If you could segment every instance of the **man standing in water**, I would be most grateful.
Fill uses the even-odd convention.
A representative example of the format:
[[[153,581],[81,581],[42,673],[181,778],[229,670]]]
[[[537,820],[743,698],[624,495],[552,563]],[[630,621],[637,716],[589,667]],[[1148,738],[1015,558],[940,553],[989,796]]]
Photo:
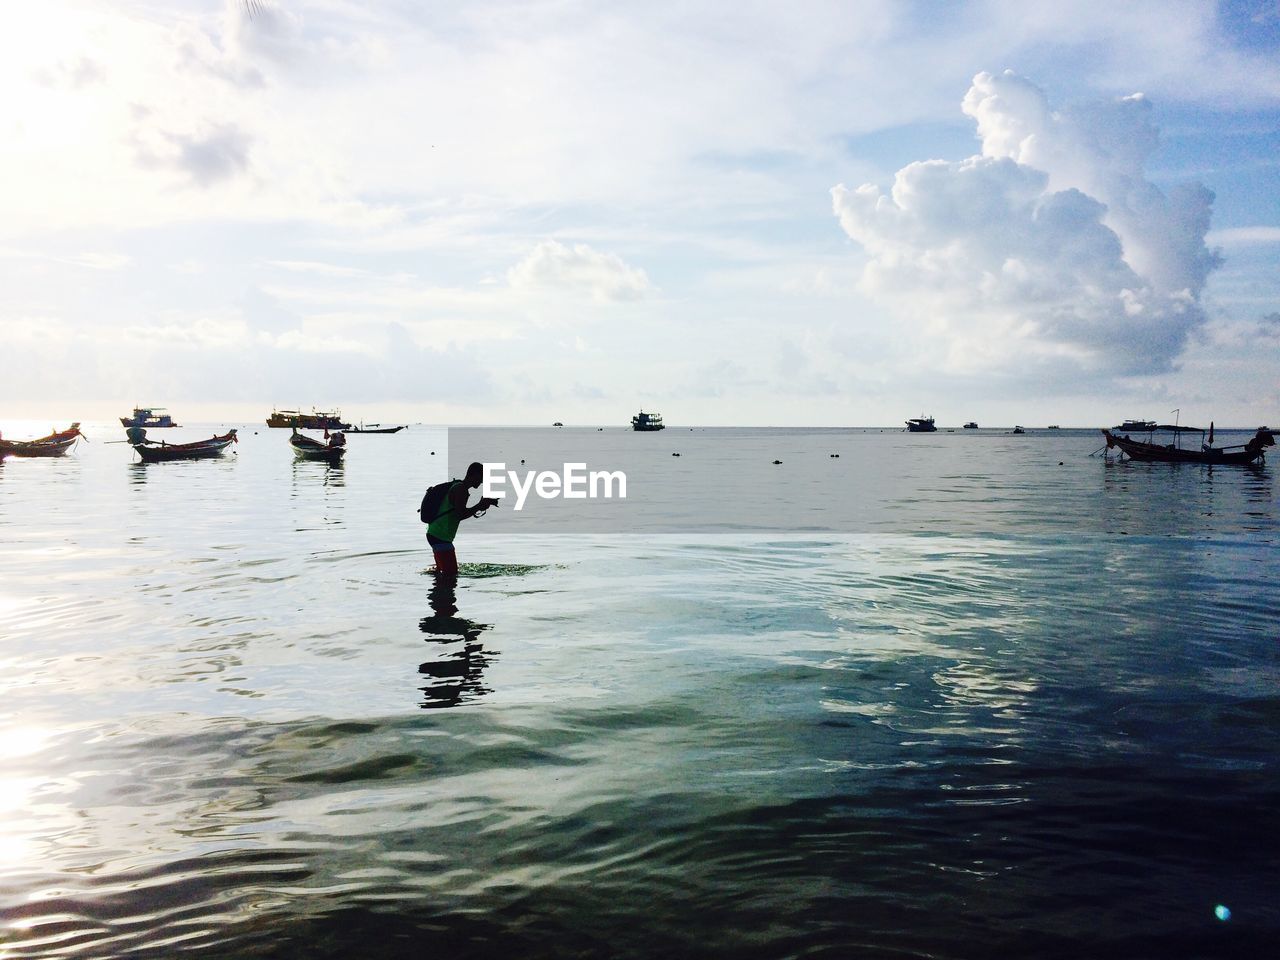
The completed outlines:
[[[483,464],[474,461],[469,466],[463,480],[454,482],[435,518],[430,521],[427,530],[427,539],[433,551],[437,572],[452,577],[457,577],[458,566],[453,542],[461,521],[481,514],[491,507],[498,504],[498,498],[481,498],[475,506],[467,506],[470,491],[480,486],[483,480]]]

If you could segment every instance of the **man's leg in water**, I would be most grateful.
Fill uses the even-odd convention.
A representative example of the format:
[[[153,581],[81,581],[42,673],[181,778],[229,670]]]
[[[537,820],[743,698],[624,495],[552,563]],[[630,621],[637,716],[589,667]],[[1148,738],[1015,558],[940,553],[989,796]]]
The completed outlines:
[[[456,577],[458,572],[456,553],[452,543],[439,542],[432,545],[436,568],[437,572],[445,576]]]

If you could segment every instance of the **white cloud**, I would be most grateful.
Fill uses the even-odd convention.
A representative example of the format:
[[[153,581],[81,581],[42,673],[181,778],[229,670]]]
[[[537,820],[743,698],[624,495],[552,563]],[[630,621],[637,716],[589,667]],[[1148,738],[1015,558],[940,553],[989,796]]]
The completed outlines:
[[[1198,0],[1027,1],[1016,13],[990,2],[925,8],[881,0],[742,6],[728,23],[721,3],[693,0],[608,9],[580,0],[430,4],[219,0],[161,5],[126,0],[49,0],[24,6],[0,41],[0,81],[7,91],[0,156],[0,244],[24,257],[0,254],[0,316],[63,317],[79,351],[49,359],[21,396],[62,397],[52,372],[71,363],[104,371],[98,385],[169,370],[169,351],[189,351],[183,384],[230,357],[262,400],[293,395],[319,367],[353,389],[383,389],[389,357],[305,351],[308,342],[379,342],[384,323],[399,322],[423,345],[455,344],[463,355],[422,355],[424,365],[466,360],[491,371],[500,393],[514,370],[554,383],[600,383],[621,394],[669,382],[670,352],[627,344],[625,324],[588,324],[620,300],[633,323],[695,340],[697,357],[726,357],[755,379],[743,384],[726,368],[699,415],[723,422],[716,397],[759,400],[734,417],[806,418],[778,412],[772,365],[779,334],[803,344],[815,377],[912,397],[932,380],[916,366],[933,349],[934,369],[982,371],[963,381],[988,390],[995,368],[1147,369],[1175,355],[1180,333],[1197,328],[1206,258],[1191,210],[1209,211],[1204,197],[1152,193],[1150,115],[1140,99],[1077,111],[1051,109],[1037,89],[998,77],[974,93],[971,108],[989,143],[969,167],[905,167],[901,187],[934,192],[905,200],[896,225],[867,219],[868,255],[847,256],[822,200],[838,176],[887,186],[907,159],[969,154],[955,103],[978,63],[1016,63],[1066,97],[1142,89],[1187,123],[1171,159],[1214,185],[1231,225],[1278,222],[1255,197],[1280,91],[1280,62],[1221,32],[1214,8]],[[1212,275],[1214,310],[1254,318],[1277,308],[1268,226],[1209,235],[1233,254],[1229,270]],[[99,331],[157,323],[161,353],[149,364],[96,338]],[[221,332],[169,321],[176,317],[241,316],[249,329],[241,352],[217,353]],[[307,334],[294,350],[263,342],[295,330]],[[791,396],[785,409],[839,415]],[[580,329],[592,330],[586,355],[569,347]],[[888,303],[916,322],[884,322]],[[1229,152],[1205,146],[1234,133]],[[417,391],[407,367],[400,394]]]
[[[1010,72],[998,77],[978,74],[962,106],[977,122],[984,153],[960,162],[925,161],[901,168],[889,196],[873,185],[833,190],[835,211],[846,233],[864,247],[869,258],[861,279],[864,293],[890,303],[941,351],[939,362],[957,373],[1004,367],[1012,361],[1055,364],[1082,373],[1131,374],[1167,371],[1193,331],[1206,322],[1199,298],[1207,277],[1220,260],[1204,246],[1213,195],[1196,183],[1164,194],[1145,178],[1144,164],[1159,139],[1149,120],[1149,103],[1139,96],[1055,112],[1037,87]]]
[[[97,270],[109,271],[122,269],[133,262],[133,258],[127,255],[115,253],[86,252],[61,259],[65,262]]]
[[[314,261],[270,260],[267,265],[280,269],[293,272],[308,273],[337,278],[352,278],[365,277],[369,275],[369,271],[358,268],[354,268],[322,262]]]
[[[1280,312],[1274,312],[1264,316],[1258,321],[1257,328],[1257,336],[1266,339],[1280,341]]]
[[[266,333],[259,333],[260,342],[287,350],[293,350],[304,353],[329,353],[347,355],[355,355],[366,354],[371,357],[377,357],[380,352],[372,345],[363,341],[341,337],[321,337],[298,330],[290,330],[277,335]]]
[[[198,185],[207,186],[230,179],[243,172],[248,168],[251,139],[246,133],[231,126],[222,126],[198,135],[169,135],[169,139],[176,149],[176,155],[170,158],[170,164],[184,172]]]
[[[81,253],[58,256],[33,250],[21,250],[13,248],[0,247],[0,258],[22,260],[45,260],[104,271],[118,270],[133,263],[133,258],[124,254],[86,251]]]
[[[103,82],[106,78],[106,73],[99,63],[87,56],[81,55],[68,62],[63,62],[48,68],[39,68],[33,71],[32,77],[36,82],[46,86],[60,86],[73,89],[79,89],[95,83]]]
[[[1251,226],[1211,231],[1206,238],[1207,242],[1217,245],[1233,247],[1280,243],[1280,227],[1262,226]]]
[[[582,243],[570,247],[553,240],[545,240],[537,245],[523,260],[508,271],[508,281],[511,287],[520,290],[542,290],[587,294],[598,302],[638,300],[652,293],[654,289],[644,270],[628,265],[615,254],[599,252]]]
[[[182,346],[201,349],[218,348],[231,348],[244,342],[247,329],[242,320],[233,316],[198,316],[193,318],[172,316],[161,318],[163,322],[131,325],[119,331],[121,338],[140,344],[176,346]],[[111,336],[115,332],[107,331],[102,336]]]

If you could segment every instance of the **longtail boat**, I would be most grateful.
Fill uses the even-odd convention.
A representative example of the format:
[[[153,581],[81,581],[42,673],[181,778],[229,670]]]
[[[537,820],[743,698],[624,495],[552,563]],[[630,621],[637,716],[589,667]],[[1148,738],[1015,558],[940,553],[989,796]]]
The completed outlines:
[[[76,421],[66,431],[56,431],[47,436],[27,441],[13,441],[0,439],[0,457],[8,456],[27,457],[61,457],[83,436],[80,431],[80,424]]]
[[[302,459],[326,461],[330,463],[339,463],[345,453],[345,437],[342,433],[326,434],[327,442],[323,442],[299,433],[295,430],[289,439],[290,444],[298,457]]]
[[[350,427],[346,432],[360,434],[393,434],[408,428],[405,425],[385,426],[375,423],[366,425],[362,423],[359,427]]]
[[[1133,460],[1159,462],[1248,465],[1265,458],[1265,448],[1275,445],[1274,437],[1275,431],[1260,428],[1246,444],[1224,447],[1213,447],[1213,429],[1211,424],[1208,442],[1204,443],[1199,450],[1180,448],[1173,444],[1163,445],[1133,440],[1126,436],[1120,436],[1107,429],[1102,430],[1107,442],[1107,449],[1118,449]]]
[[[133,448],[144,462],[163,462],[180,460],[205,459],[219,457],[233,443],[237,442],[236,429],[231,429],[228,433],[205,440],[179,444],[144,440],[132,443]]]

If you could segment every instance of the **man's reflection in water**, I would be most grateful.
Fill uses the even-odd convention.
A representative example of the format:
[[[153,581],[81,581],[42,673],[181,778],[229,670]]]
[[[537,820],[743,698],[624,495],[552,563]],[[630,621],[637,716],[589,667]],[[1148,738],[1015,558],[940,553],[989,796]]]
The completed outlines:
[[[436,656],[420,665],[419,672],[430,681],[421,689],[424,694],[423,709],[457,706],[492,691],[481,683],[483,670],[496,655],[498,651],[485,651],[479,640],[480,633],[490,627],[458,616],[456,602],[457,576],[433,571],[434,582],[428,596],[433,614],[421,619],[419,626],[428,642],[440,645]]]

